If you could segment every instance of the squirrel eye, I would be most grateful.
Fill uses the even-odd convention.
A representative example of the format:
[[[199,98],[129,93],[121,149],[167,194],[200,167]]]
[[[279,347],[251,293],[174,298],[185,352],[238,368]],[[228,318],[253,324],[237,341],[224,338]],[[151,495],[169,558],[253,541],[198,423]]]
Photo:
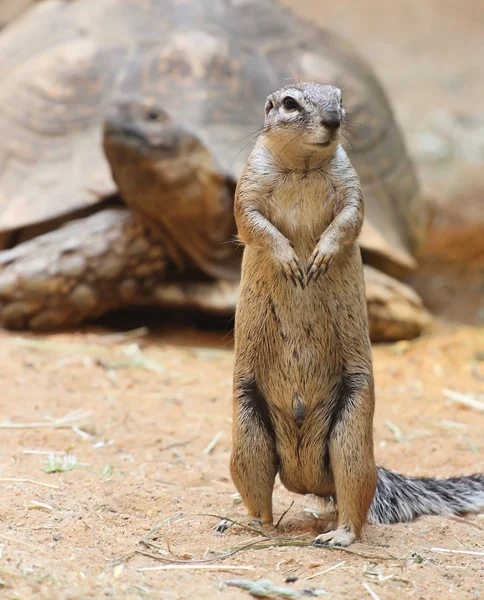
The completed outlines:
[[[157,121],[160,119],[161,115],[156,109],[151,109],[147,112],[146,117],[146,119],[150,121]]]
[[[286,110],[291,111],[297,110],[301,107],[300,106],[297,101],[293,98],[289,96],[288,96],[283,99],[283,105]]]

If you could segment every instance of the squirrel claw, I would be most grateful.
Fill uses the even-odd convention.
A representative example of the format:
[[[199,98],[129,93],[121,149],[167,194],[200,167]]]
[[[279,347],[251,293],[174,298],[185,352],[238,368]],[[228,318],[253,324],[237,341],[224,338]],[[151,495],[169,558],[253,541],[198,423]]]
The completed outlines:
[[[223,519],[215,526],[214,530],[218,533],[223,533],[229,528],[233,525],[233,522]]]
[[[328,270],[330,266],[332,261],[331,262],[331,258],[326,264],[323,263],[318,270],[314,278],[315,281],[321,276],[325,274]]]
[[[346,547],[350,545],[354,541],[355,537],[354,533],[345,529],[338,529],[322,534],[318,536],[314,539],[313,544],[317,546]]]
[[[314,277],[314,281],[316,281],[323,275],[327,272],[332,262],[332,258],[330,258],[326,261],[322,262],[318,265],[315,264],[315,260],[312,260],[308,266],[308,270],[307,283],[309,283]]]

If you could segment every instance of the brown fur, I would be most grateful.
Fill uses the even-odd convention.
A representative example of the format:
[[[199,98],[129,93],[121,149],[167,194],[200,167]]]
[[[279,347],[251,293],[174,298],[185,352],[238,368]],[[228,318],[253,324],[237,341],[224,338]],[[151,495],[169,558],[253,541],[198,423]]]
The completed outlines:
[[[338,88],[308,83],[287,87],[271,95],[266,106],[266,121],[236,190],[235,213],[239,237],[244,245],[241,286],[235,321],[235,361],[231,474],[251,517],[271,525],[273,485],[277,472],[286,488],[297,493],[337,498],[338,529],[317,537],[316,542],[347,546],[359,535],[375,492],[376,472],[373,451],[372,426],[374,407],[374,387],[361,254],[356,241],[363,221],[363,204],[359,180],[339,142],[339,129],[325,127],[328,122],[345,119]],[[283,99],[289,95],[298,102],[298,110],[285,110]]]

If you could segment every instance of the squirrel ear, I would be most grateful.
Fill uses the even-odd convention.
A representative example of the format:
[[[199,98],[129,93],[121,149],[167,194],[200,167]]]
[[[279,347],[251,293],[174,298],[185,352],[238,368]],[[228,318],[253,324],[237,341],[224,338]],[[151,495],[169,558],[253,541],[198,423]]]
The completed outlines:
[[[265,115],[267,116],[273,108],[274,106],[273,101],[269,98],[266,103],[265,106]]]

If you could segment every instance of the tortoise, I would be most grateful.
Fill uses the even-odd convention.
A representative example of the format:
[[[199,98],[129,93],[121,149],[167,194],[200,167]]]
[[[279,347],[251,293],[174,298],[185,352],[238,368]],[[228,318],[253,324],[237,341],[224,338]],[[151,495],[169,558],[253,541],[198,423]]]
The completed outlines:
[[[402,281],[416,268],[418,252],[426,232],[427,212],[416,175],[386,95],[369,64],[345,40],[295,16],[271,0],[48,0],[35,6],[0,34],[0,127],[3,133],[0,145],[0,324],[6,328],[42,330],[71,326],[119,308],[151,305],[232,315],[237,298],[241,251],[236,242],[232,203],[236,183],[262,121],[266,95],[292,78],[343,84],[344,101],[357,132],[346,148],[362,182],[367,214],[360,240],[365,272],[371,336],[374,341],[412,338],[421,332],[429,318],[418,295]]]
[[[32,4],[36,1],[40,0],[0,0],[0,28],[5,26],[16,18]]]

